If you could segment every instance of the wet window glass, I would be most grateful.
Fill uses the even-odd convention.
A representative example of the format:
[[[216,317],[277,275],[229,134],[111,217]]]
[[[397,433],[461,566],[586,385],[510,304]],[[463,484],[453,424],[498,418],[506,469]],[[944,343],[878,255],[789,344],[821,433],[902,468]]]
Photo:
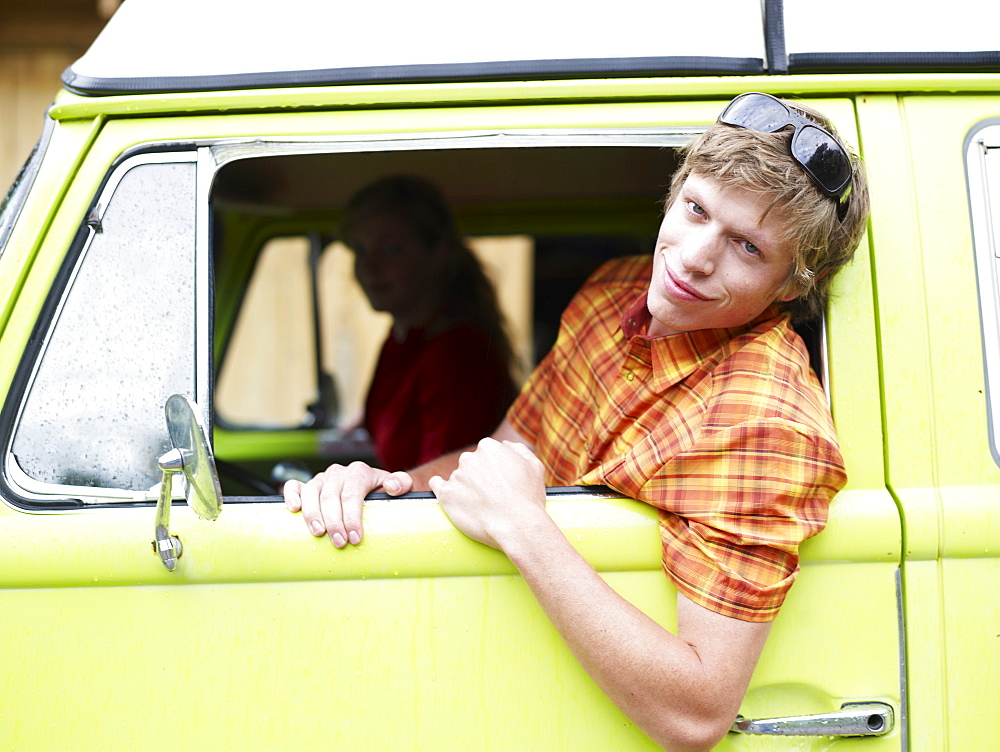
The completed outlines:
[[[163,406],[172,393],[192,394],[195,385],[194,334],[195,165],[189,162],[141,164],[126,171],[113,191],[98,225],[94,228],[52,324],[17,429],[12,449],[20,470],[41,483],[133,490],[148,489],[160,480],[157,458],[169,448]]]

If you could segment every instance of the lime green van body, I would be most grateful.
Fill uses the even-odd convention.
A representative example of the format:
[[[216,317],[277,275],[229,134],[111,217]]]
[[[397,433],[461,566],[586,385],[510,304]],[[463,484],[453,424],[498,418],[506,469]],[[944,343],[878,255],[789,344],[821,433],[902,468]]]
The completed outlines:
[[[821,341],[823,375],[848,471],[849,483],[833,502],[826,530],[802,546],[801,573],[773,628],[739,715],[748,720],[828,715],[856,702],[888,709],[865,735],[727,735],[717,750],[963,751],[993,748],[1000,698],[1000,473],[991,433],[991,390],[984,310],[995,305],[983,242],[1000,248],[1000,138],[980,136],[1000,120],[1000,72],[929,71],[662,76],[344,83],[168,92],[58,93],[37,155],[8,203],[7,236],[0,234],[0,392],[4,457],[0,512],[0,749],[43,750],[85,745],[124,750],[157,743],[188,749],[646,749],[655,747],[589,680],[505,557],[459,534],[431,497],[369,500],[363,545],[342,551],[311,537],[275,494],[227,494],[217,521],[199,520],[177,494],[171,527],[184,549],[171,572],[151,548],[157,488],[108,490],[97,482],[34,477],[22,462],[19,433],[33,409],[27,398],[77,308],[66,291],[82,288],[94,245],[114,232],[105,194],[112,173],[136,157],[180,164],[194,196],[191,259],[137,287],[116,285],[112,263],[103,295],[128,294],[188,309],[189,394],[204,409],[217,459],[258,471],[290,457],[315,468],[338,458],[325,449],[329,431],[304,425],[278,430],[216,423],[211,396],[263,237],[329,229],[336,223],[309,210],[244,216],[237,203],[214,205],[213,228],[227,227],[225,239],[206,230],[211,178],[240,147],[245,161],[266,154],[409,152],[452,154],[524,135],[541,154],[549,137],[583,151],[586,136],[635,143],[651,134],[669,149],[714,121],[726,100],[746,90],[799,98],[831,117],[868,165],[872,199],[871,224],[854,262],[837,278]],[[661,569],[657,510],[599,489],[553,489],[548,508],[573,544],[616,590],[670,630],[675,627],[675,592]],[[506,214],[469,209],[464,218],[469,234],[616,232],[648,205],[598,193],[589,199],[513,200]],[[80,401],[112,399],[122,376],[114,364],[136,361],[154,371],[179,357],[177,350],[135,347],[109,357],[93,348],[94,389],[79,385]],[[274,357],[263,351],[247,368],[267,369]],[[166,394],[149,393],[152,409],[161,411]],[[185,274],[191,290],[172,303]]]

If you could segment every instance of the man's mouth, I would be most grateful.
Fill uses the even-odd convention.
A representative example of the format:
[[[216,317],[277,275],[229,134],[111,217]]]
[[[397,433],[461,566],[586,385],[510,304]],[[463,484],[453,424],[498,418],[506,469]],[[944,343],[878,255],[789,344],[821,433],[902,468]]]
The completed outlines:
[[[669,267],[664,267],[664,283],[668,293],[677,298],[690,301],[706,301],[711,299],[706,295],[693,286],[685,282],[672,272]]]

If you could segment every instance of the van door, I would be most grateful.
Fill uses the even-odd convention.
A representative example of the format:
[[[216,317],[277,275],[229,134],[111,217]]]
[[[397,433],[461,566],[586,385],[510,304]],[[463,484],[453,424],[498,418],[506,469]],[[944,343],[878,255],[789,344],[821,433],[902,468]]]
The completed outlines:
[[[4,404],[0,630],[4,659],[0,737],[15,747],[61,749],[87,738],[109,748],[137,748],[157,733],[186,748],[361,746],[370,749],[409,747],[650,749],[654,746],[596,688],[563,644],[506,558],[460,535],[430,497],[370,500],[363,546],[341,551],[311,537],[276,497],[227,497],[218,520],[206,521],[176,504],[170,526],[183,548],[171,572],[151,548],[161,457],[170,447],[162,410],[172,393],[189,395],[212,420],[214,294],[225,282],[212,277],[212,184],[225,149],[263,150],[258,134],[285,137],[307,151],[318,133],[328,136],[326,148],[384,155],[451,131],[421,153],[422,162],[469,147],[462,137],[510,144],[512,135],[556,136],[611,128],[618,143],[657,122],[667,124],[656,147],[676,146],[719,113],[720,102],[621,103],[525,108],[513,107],[214,115],[188,119],[181,143],[177,123],[152,117],[108,121],[66,192],[43,239],[19,224],[11,236],[14,249],[40,243],[21,295],[4,302],[13,312],[0,346],[29,342]],[[899,751],[902,732],[897,571],[901,554],[900,520],[883,478],[878,359],[869,255],[863,250],[838,284],[828,322],[828,386],[851,482],[833,503],[828,530],[803,546],[800,578],[781,612],[741,710],[741,732],[772,732],[766,720],[804,717],[827,736],[797,739],[799,750],[829,747],[829,719],[859,703],[880,704],[844,732],[870,734],[857,748]],[[668,628],[676,628],[675,593],[661,571],[656,510],[591,490],[552,491],[550,510],[574,544],[616,589]],[[818,100],[855,144],[853,107],[849,101]],[[784,742],[733,732],[719,749],[782,749]],[[0,259],[0,277],[12,271],[6,252]],[[261,352],[257,367],[267,367],[271,353]]]

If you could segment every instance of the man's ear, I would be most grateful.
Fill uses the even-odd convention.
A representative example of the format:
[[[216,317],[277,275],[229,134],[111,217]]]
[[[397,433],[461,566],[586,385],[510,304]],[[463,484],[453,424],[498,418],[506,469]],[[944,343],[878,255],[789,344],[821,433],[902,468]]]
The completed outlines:
[[[801,296],[801,289],[799,285],[795,284],[791,284],[784,294],[779,294],[778,300],[781,302],[789,302]]]
[[[789,302],[801,296],[804,292],[801,284],[790,278],[776,296],[775,302]]]
[[[806,291],[801,283],[797,281],[793,272],[790,272],[789,276],[784,285],[776,297],[775,302],[782,302],[786,303],[791,301],[804,295]]]

